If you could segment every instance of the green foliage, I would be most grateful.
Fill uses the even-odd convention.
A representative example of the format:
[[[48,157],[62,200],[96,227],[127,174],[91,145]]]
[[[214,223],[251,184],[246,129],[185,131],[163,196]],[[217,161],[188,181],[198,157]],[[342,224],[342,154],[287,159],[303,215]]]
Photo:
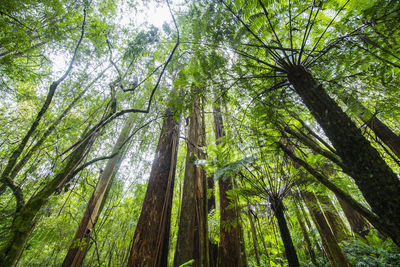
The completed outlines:
[[[357,266],[400,266],[400,251],[398,247],[397,248],[389,238],[383,241],[378,236],[376,231],[370,231],[368,235],[364,239],[359,237],[351,240],[343,242],[341,245],[352,265]]]

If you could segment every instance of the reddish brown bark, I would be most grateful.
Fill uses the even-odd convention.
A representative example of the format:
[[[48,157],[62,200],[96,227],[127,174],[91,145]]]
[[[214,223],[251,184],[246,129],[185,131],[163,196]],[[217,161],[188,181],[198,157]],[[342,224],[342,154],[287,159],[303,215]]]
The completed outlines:
[[[330,228],[328,223],[325,218],[321,209],[318,204],[317,200],[313,193],[303,191],[302,194],[305,200],[307,207],[310,212],[313,219],[316,225],[327,251],[325,252],[329,253],[329,257],[333,262],[333,266],[351,266],[343,252],[339,246]]]
[[[122,130],[117,140],[112,153],[114,156],[109,159],[103,172],[102,172],[94,190],[89,200],[84,214],[78,227],[77,231],[65,258],[62,266],[68,267],[77,266],[81,266],[88,250],[92,231],[102,210],[103,205],[102,205],[107,197],[107,192],[111,185],[111,180],[118,167],[117,167],[122,155],[122,149],[125,142],[128,137],[133,124],[133,118],[131,117]]]
[[[218,252],[218,266],[224,267],[222,266],[233,267],[240,266],[241,262],[240,233],[239,221],[237,215],[236,209],[231,207],[234,206],[228,198],[227,192],[232,189],[231,177],[221,177],[218,182],[219,186],[220,204],[220,240]],[[221,141],[219,140],[225,135],[223,127],[223,122],[221,112],[218,107],[214,107],[214,126],[216,142],[218,145]]]
[[[175,119],[172,112],[168,109],[165,114],[165,117],[154,159],[146,193],[138,223],[135,231],[131,253],[128,262],[128,266],[167,266],[167,262],[169,246],[170,218],[176,163],[177,152],[179,137],[179,123]]]

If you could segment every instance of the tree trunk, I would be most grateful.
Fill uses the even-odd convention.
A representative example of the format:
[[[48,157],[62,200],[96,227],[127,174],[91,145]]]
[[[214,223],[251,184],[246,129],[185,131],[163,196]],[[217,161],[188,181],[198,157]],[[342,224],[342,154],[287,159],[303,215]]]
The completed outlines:
[[[179,138],[179,122],[175,121],[174,114],[167,108],[161,132],[152,167],[146,193],[141,212],[135,232],[130,256],[128,262],[128,266],[167,266],[168,261],[170,222],[173,190]]]
[[[305,169],[316,179],[324,185],[335,194],[335,196],[340,198],[345,201],[358,212],[363,216],[380,232],[384,235],[391,237],[394,242],[399,246],[400,244],[400,236],[397,235],[397,232],[390,231],[392,226],[386,224],[383,220],[365,207],[348,194],[342,190],[334,184],[326,177],[314,169],[307,163],[301,159],[297,157],[287,148],[284,145],[280,144],[280,146],[283,150],[285,154],[289,156],[295,164],[297,164],[301,166]]]
[[[316,255],[312,246],[311,241],[309,237],[307,229],[305,224],[303,220],[298,207],[296,203],[295,203],[294,207],[295,209],[295,213],[301,229],[304,238],[305,244],[306,242],[307,251],[314,266],[319,266],[319,265],[316,259]]]
[[[361,214],[358,212],[350,205],[345,201],[338,196],[337,197],[337,198],[346,217],[350,225],[351,229],[354,233],[364,237],[368,234],[370,226],[369,225]]]
[[[207,178],[207,182],[208,186],[207,185],[208,190],[211,190],[211,195],[208,199],[207,207],[208,213],[209,214],[212,210],[216,208],[215,199],[214,180],[212,175],[211,175]],[[209,242],[209,263],[210,267],[215,267],[217,266],[218,254],[218,243],[213,243],[210,239]]]
[[[88,249],[92,231],[102,210],[103,204],[106,199],[107,195],[106,193],[111,186],[111,179],[118,170],[119,164],[123,154],[123,145],[128,137],[133,125],[133,116],[131,116],[122,130],[114,146],[112,153],[113,157],[109,159],[104,170],[101,175],[95,189],[90,198],[83,216],[74,238],[62,265],[66,267],[81,266]]]
[[[339,96],[342,101],[370,128],[375,134],[375,135],[385,143],[400,160],[400,136],[396,135],[388,126],[381,121],[371,112],[360,103],[356,98],[351,95],[347,93],[343,93],[339,95]]]
[[[337,242],[324,216],[322,211],[319,206],[316,198],[313,193],[302,191],[302,194],[305,200],[307,207],[309,210],[313,219],[315,220],[317,228],[323,240],[330,257],[332,259],[334,266],[351,266]]]
[[[177,238],[177,242],[174,260],[174,266],[180,266],[194,258],[193,266],[208,266],[208,247],[207,222],[205,217],[207,214],[206,210],[205,179],[205,172],[199,167],[195,163],[196,158],[204,158],[204,154],[200,148],[205,143],[201,135],[202,131],[202,124],[200,104],[200,97],[194,101],[190,121],[187,145],[187,151],[185,171],[179,227]]]
[[[253,216],[251,211],[249,207],[248,212],[248,216],[250,224],[251,231],[253,243],[254,251],[256,259],[257,265],[260,266],[261,266],[259,254],[259,250],[258,246],[257,235],[254,223],[252,216]]]
[[[287,75],[294,88],[333,144],[344,165],[344,170],[352,176],[355,182],[374,212],[390,227],[390,231],[400,239],[400,182],[397,176],[387,165],[378,153],[364,137],[361,132],[349,118],[314,79],[302,66],[293,66]]]
[[[9,235],[0,252],[0,266],[12,266],[16,265],[18,260],[22,254],[26,243],[38,220],[40,210],[47,202],[50,196],[54,193],[61,182],[65,180],[69,180],[73,177],[74,171],[82,160],[87,151],[87,149],[90,145],[92,138],[86,138],[69,156],[67,163],[64,168],[59,171],[51,181],[47,184],[37,193],[33,195],[21,209],[15,215],[10,230]]]
[[[279,228],[280,232],[281,238],[284,244],[286,257],[288,261],[288,265],[291,267],[296,266],[300,266],[298,260],[296,251],[293,244],[289,229],[288,228],[286,220],[284,216],[284,206],[282,200],[278,198],[272,200],[271,205],[272,203],[272,210],[273,210],[278,223]]]
[[[317,197],[320,203],[321,203],[321,207],[329,224],[332,231],[338,243],[339,242],[348,239],[349,236],[347,228],[337,211],[334,205],[327,195],[317,195]]]
[[[237,217],[237,213],[235,208],[232,208],[232,204],[228,197],[227,192],[232,189],[231,177],[221,177],[218,182],[219,186],[220,204],[220,240],[218,252],[218,266],[223,267],[225,266],[230,267],[237,267],[241,265],[240,234],[240,227],[237,225],[240,223]],[[216,144],[220,144],[221,138],[225,136],[223,125],[222,115],[219,107],[214,107],[213,115],[214,115],[214,127],[216,142]]]

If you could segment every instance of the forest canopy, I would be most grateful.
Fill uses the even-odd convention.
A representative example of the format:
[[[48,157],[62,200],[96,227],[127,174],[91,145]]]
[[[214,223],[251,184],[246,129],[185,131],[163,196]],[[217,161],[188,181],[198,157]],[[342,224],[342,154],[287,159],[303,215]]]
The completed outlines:
[[[123,0],[22,0],[2,2],[0,8],[0,223],[0,266],[351,266],[400,266],[400,2],[395,0],[171,0],[155,1]]]

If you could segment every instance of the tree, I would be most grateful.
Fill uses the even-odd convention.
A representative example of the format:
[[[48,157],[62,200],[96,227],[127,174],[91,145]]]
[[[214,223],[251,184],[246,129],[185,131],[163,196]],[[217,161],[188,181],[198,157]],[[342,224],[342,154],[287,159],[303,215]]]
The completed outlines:
[[[165,113],[165,117],[153,163],[145,198],[133,239],[133,241],[128,263],[128,266],[135,266],[140,265],[151,266],[156,265],[163,266],[167,266],[167,262],[169,243],[170,223],[170,219],[176,163],[177,151],[179,139],[179,122],[176,120],[172,111],[168,109]]]

